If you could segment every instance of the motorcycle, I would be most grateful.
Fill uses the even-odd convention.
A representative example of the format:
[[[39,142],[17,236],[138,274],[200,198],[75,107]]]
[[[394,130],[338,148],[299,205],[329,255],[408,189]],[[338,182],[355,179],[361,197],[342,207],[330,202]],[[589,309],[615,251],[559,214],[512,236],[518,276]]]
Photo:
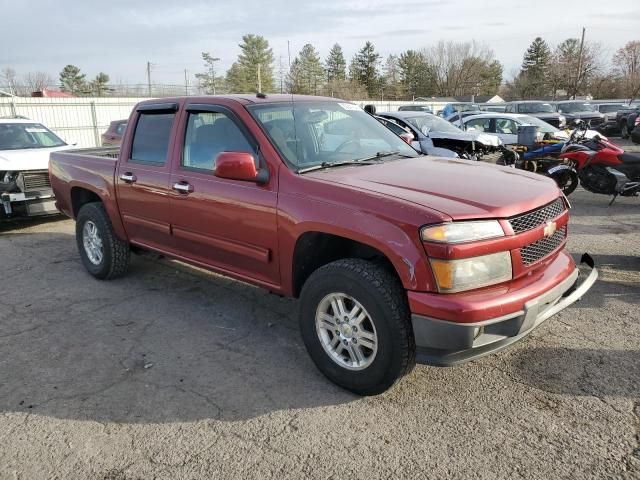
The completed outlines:
[[[567,171],[567,168],[576,172],[581,186],[591,192],[599,194],[612,195],[611,205],[618,196],[636,196],[640,194],[640,155],[627,153],[622,149],[608,140],[598,136],[588,139],[584,137],[588,126],[582,121],[572,133],[570,138],[562,148],[559,158],[564,162],[548,170],[551,175],[556,167],[558,172]]]

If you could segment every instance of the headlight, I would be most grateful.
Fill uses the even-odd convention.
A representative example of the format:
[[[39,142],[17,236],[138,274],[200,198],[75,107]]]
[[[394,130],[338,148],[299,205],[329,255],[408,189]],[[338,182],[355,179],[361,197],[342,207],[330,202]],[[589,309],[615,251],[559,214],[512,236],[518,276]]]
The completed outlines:
[[[1,178],[3,183],[9,183],[14,181],[17,177],[19,172],[5,171],[7,172],[2,172],[4,173]]]
[[[421,237],[423,241],[445,243],[458,243],[492,238],[504,236],[502,228],[498,221],[494,220],[488,221],[480,221],[458,222],[448,223],[424,227],[421,231]]]
[[[465,259],[451,260],[431,259],[430,261],[439,291],[445,293],[451,293],[478,288],[507,281],[512,278],[512,268],[510,252],[500,252],[493,254]]]
[[[562,115],[560,115],[559,118],[559,123],[560,127],[566,126],[566,117]]]

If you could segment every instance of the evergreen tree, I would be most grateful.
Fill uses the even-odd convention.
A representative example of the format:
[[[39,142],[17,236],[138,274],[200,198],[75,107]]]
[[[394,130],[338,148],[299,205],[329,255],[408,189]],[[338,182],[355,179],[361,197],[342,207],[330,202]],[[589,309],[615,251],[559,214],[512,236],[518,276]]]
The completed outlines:
[[[242,37],[243,42],[239,45],[241,52],[237,60],[232,66],[227,74],[227,79],[228,88],[235,93],[244,93],[257,91],[258,87],[258,71],[260,68],[261,88],[263,92],[274,92],[273,67],[274,56],[268,42],[264,37],[258,35],[248,34]]]
[[[380,79],[378,72],[378,65],[380,61],[380,55],[375,51],[375,47],[371,42],[367,41],[354,57],[350,65],[350,75],[351,79],[356,81],[366,87],[367,92],[370,97],[375,97],[379,95]]]
[[[331,49],[326,61],[327,81],[342,80],[346,79],[346,61],[344,57],[343,51],[340,45],[336,43]]]
[[[523,93],[525,97],[539,97],[548,94],[549,90],[549,76],[552,60],[552,54],[546,42],[540,37],[536,37],[527,50],[524,55],[521,70],[519,74],[519,84],[523,89]]]
[[[324,70],[319,55],[311,44],[305,44],[301,51],[292,64],[288,82],[289,90],[292,93],[315,95],[321,90],[324,83]]]
[[[110,80],[110,78],[106,73],[100,72],[90,84],[90,89],[93,94],[99,97],[101,96],[109,90],[108,84]]]
[[[81,72],[79,67],[72,65],[66,65],[60,74],[59,78],[61,86],[61,90],[69,93],[78,94],[86,93],[87,87],[85,79],[87,75],[79,73]]]
[[[403,90],[401,80],[401,74],[399,66],[399,60],[397,55],[391,54],[386,59],[383,69],[383,81],[384,97],[395,100],[400,99],[403,95]]]
[[[216,94],[216,72],[215,63],[221,60],[219,57],[213,57],[209,52],[202,52],[202,57],[205,65],[206,71],[202,73],[197,73],[195,76],[198,80],[202,89],[208,94]]]
[[[398,64],[400,72],[400,77],[404,90],[410,98],[429,94],[425,91],[424,84],[427,79],[426,72],[427,65],[424,57],[421,53],[414,50],[408,50],[399,55]]]

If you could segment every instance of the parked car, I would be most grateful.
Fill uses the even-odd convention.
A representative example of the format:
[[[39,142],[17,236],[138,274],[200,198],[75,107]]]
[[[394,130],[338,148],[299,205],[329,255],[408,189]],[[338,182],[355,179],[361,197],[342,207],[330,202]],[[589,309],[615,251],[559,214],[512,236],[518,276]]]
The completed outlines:
[[[277,294],[300,297],[300,334],[310,355],[321,372],[338,385],[360,394],[379,394],[412,369],[415,362],[443,365],[459,364],[508,347],[585,294],[598,277],[590,256],[582,257],[593,271],[581,282],[572,256],[565,250],[569,213],[567,204],[554,182],[538,175],[478,162],[422,157],[355,104],[330,98],[260,94],[236,96],[189,97],[144,101],[134,109],[117,159],[104,158],[98,150],[86,152],[58,152],[51,155],[51,179],[59,209],[76,220],[76,239],[82,262],[90,274],[99,279],[115,278],[127,272],[131,247],[158,252],[262,287]]]
[[[422,112],[433,113],[431,107],[427,105],[403,105],[398,108],[398,111],[418,111]]]
[[[49,180],[48,170],[49,154],[56,151],[67,150],[71,147],[42,124],[23,118],[1,118],[0,123],[0,220],[25,216],[29,217],[57,213]]]
[[[506,103],[505,113],[526,114],[540,119],[548,123],[557,128],[565,128],[567,124],[566,117],[557,112],[553,104],[549,102],[535,101],[514,101]]]
[[[123,136],[126,129],[127,121],[125,118],[124,120],[120,120],[112,121],[109,126],[107,130],[102,135],[102,146],[115,146],[120,145]]]
[[[506,108],[506,104],[481,104],[479,108],[483,111],[500,113],[505,112]]]
[[[472,111],[478,111],[481,109],[477,103],[469,102],[458,102],[456,103],[450,103],[445,105],[441,112],[444,119],[445,118],[450,117],[453,113],[457,112]]]
[[[616,121],[619,126],[622,138],[628,138],[631,131],[633,129],[634,121],[638,112],[640,111],[640,105],[636,104],[631,104],[622,109],[617,111],[616,116]]]
[[[621,103],[593,103],[594,107],[603,115],[603,121],[598,129],[608,135],[615,134],[620,132],[620,126],[616,120],[617,111],[625,109],[625,105]]]
[[[413,133],[414,139],[412,146],[417,150],[429,155],[442,156],[458,156],[462,158],[478,158],[499,151],[502,143],[496,136],[470,132],[465,132],[443,119],[432,114],[420,112],[385,112],[378,115],[384,118],[391,119],[403,128]]]
[[[451,123],[458,127],[461,125],[460,119],[463,118],[484,113],[484,111],[480,110],[469,110],[462,112],[457,112],[447,117],[446,116],[446,120]]]
[[[569,101],[557,102],[556,105],[557,111],[565,117],[568,125],[574,124],[576,120],[584,121],[591,129],[597,129],[601,128],[604,121],[604,114],[599,112],[597,108],[589,102],[573,100],[575,101]]]
[[[463,129],[467,131],[472,129],[477,132],[489,133],[498,136],[505,145],[518,144],[518,127],[526,125],[535,125],[539,134],[540,140],[547,139],[568,140],[570,135],[567,131],[558,129],[536,117],[520,114],[494,113],[485,113],[463,118]],[[587,138],[591,138],[600,133],[594,130],[588,130],[586,133]]]

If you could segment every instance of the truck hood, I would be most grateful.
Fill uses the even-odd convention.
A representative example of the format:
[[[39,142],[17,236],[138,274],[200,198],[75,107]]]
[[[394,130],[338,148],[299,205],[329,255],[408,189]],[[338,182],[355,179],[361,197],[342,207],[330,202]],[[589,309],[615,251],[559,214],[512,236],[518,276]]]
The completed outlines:
[[[68,150],[72,148],[71,144],[57,147],[14,150],[0,150],[0,171],[16,171],[39,170],[44,170],[48,169],[49,157],[49,153],[64,150]]]
[[[542,112],[538,113],[527,113],[526,115],[532,116],[536,118],[538,118],[544,121],[545,119],[549,119],[556,120],[560,118],[561,114],[560,114],[556,112]]]
[[[473,141],[489,146],[497,147],[502,144],[501,140],[498,136],[483,133],[479,133],[467,131],[460,131],[459,133],[447,132],[446,133],[433,131],[428,133],[428,137],[432,139],[448,139],[472,142]]]
[[[605,116],[604,115],[598,112],[576,112],[572,113],[563,113],[563,114],[566,118],[575,119],[587,119],[602,118]]]
[[[490,164],[459,159],[448,159],[423,156],[384,162],[380,164],[342,167],[311,172],[305,174],[315,179],[396,198],[434,210],[449,216],[454,220],[510,217],[536,208],[552,201],[559,196],[559,191],[554,181],[540,175]]]

